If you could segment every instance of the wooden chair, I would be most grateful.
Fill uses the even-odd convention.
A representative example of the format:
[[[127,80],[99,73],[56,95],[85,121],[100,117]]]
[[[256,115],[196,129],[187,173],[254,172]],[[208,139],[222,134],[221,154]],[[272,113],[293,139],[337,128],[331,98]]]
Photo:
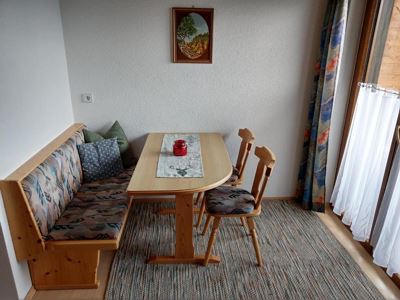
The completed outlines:
[[[231,176],[223,185],[237,186],[242,183],[244,171],[250,151],[254,142],[255,138],[254,134],[247,128],[239,129],[238,135],[242,138],[237,160],[236,165],[231,167],[233,168]],[[195,204],[196,205],[201,201],[201,206],[197,222],[195,226],[197,229],[200,225],[204,214],[205,208],[205,203],[203,200],[204,196],[204,192],[198,193],[197,198]]]
[[[205,257],[203,264],[206,266],[208,263],[219,225],[222,218],[240,218],[243,223],[246,222],[248,226],[257,258],[258,265],[262,266],[263,262],[261,256],[253,217],[260,215],[261,211],[262,198],[268,181],[275,164],[276,158],[272,151],[266,147],[256,147],[255,154],[259,159],[251,191],[251,193],[243,189],[230,186],[223,186],[207,191],[204,198],[205,205],[208,216],[203,233],[204,235],[212,219],[214,218],[212,230],[209,240]]]

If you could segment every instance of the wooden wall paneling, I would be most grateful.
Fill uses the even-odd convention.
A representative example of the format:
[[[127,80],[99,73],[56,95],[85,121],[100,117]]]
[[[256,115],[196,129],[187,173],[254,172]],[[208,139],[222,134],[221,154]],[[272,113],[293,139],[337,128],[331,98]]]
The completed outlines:
[[[382,62],[379,73],[378,84],[384,87],[389,88],[400,89],[400,0],[394,0],[394,4],[393,9],[391,14],[391,18],[386,19],[391,22],[388,27],[388,32],[383,55]]]
[[[371,48],[369,60],[365,82],[372,83],[377,83],[381,67],[383,56],[385,50],[385,46],[388,35],[389,27],[391,21],[388,16],[391,16],[395,0],[382,0],[380,6],[378,18],[377,17],[375,32],[380,34],[374,34],[373,40]]]

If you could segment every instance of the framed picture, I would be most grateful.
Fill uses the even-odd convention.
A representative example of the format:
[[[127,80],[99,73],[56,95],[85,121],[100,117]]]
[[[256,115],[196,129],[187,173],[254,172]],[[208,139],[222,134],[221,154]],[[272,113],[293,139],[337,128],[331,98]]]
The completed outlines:
[[[172,8],[172,29],[173,63],[212,63],[213,30],[213,8]]]

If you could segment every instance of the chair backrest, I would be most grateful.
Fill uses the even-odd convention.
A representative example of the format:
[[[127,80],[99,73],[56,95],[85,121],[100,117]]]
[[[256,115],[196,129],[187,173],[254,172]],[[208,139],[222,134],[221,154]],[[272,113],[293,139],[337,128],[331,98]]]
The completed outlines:
[[[256,171],[251,192],[251,194],[255,197],[256,201],[256,209],[258,209],[262,203],[262,199],[266,186],[275,164],[276,158],[273,152],[267,147],[263,146],[264,147],[256,147],[255,151],[255,155],[259,158],[259,160]]]
[[[238,135],[242,138],[242,139],[237,160],[236,165],[237,170],[238,168],[238,180],[242,179],[243,174],[246,163],[251,149],[255,139],[254,135],[249,129],[245,128],[243,129],[239,129]]]

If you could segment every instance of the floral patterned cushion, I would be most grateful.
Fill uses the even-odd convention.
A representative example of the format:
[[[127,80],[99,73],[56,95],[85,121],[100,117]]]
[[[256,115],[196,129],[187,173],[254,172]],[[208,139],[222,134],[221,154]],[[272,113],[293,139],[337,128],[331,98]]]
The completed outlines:
[[[206,201],[206,208],[209,213],[220,214],[245,214],[250,213],[254,210],[255,204],[255,199],[251,193],[243,189],[227,186],[221,186],[214,189],[210,190],[205,193]]]
[[[126,215],[128,207],[128,200],[115,200],[85,201],[81,201],[78,199],[74,199],[69,205],[45,238],[48,240],[81,240],[94,239],[98,240],[109,239],[117,239],[124,217]]]
[[[84,140],[82,131],[78,131],[55,151],[40,165],[29,174],[22,182],[22,186],[32,209],[35,218],[44,239],[49,240],[90,239],[115,239],[118,235],[123,219],[127,212],[128,200],[126,189],[131,177],[134,168],[127,169],[114,177],[104,180],[100,180],[85,184],[81,184],[83,176],[80,158],[78,152],[78,145],[82,144]]]
[[[232,173],[230,177],[225,183],[226,184],[232,184],[236,182],[239,178],[239,170],[234,166],[232,166],[233,170],[232,169]]]
[[[87,183],[83,183],[78,191],[75,196],[78,200],[85,201],[105,199],[107,200],[112,199],[119,200],[123,199],[127,199],[126,190],[134,170],[136,166],[134,166],[127,169],[115,176],[107,179],[99,180]]]
[[[55,223],[62,213],[67,205],[72,199],[74,193],[79,189],[82,178],[82,171],[80,165],[80,159],[77,150],[77,145],[83,143],[83,135],[81,131],[78,132],[54,152],[41,164],[28,175],[22,182],[22,186],[32,209],[35,219],[43,236],[48,234],[49,230]]]
[[[123,219],[127,212],[129,200],[126,190],[134,170],[133,166],[114,177],[83,184],[54,226],[51,228],[50,233],[44,238],[47,240],[63,240],[116,239],[121,228]]]

